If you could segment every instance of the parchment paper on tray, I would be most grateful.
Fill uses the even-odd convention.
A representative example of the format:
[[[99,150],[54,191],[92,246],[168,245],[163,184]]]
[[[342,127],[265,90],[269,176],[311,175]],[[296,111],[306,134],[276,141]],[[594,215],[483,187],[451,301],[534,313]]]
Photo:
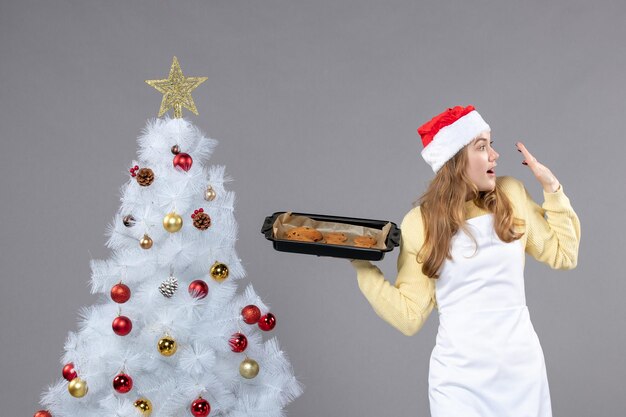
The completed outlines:
[[[273,226],[273,238],[287,240],[286,235],[289,231],[295,227],[306,226],[317,230],[323,234],[331,232],[340,232],[345,234],[347,238],[346,242],[339,244],[332,244],[335,246],[354,246],[353,239],[359,236],[370,236],[375,238],[377,242],[372,248],[381,249],[386,249],[386,243],[387,236],[391,228],[391,223],[389,222],[381,229],[371,228],[344,223],[327,222],[317,221],[305,216],[292,215],[291,212],[286,212],[277,217]],[[323,240],[315,243],[326,243]]]

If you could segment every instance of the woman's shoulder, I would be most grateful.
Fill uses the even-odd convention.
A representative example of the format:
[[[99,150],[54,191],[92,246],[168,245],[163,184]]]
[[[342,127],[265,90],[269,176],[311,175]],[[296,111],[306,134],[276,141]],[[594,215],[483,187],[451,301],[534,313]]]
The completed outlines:
[[[496,184],[507,197],[515,204],[523,204],[525,197],[525,188],[523,182],[520,180],[511,176],[504,176],[496,178]]]
[[[420,207],[419,205],[414,207],[409,211],[405,215],[401,223],[401,229],[405,229],[410,230],[417,232],[421,234],[423,231],[423,220]]]
[[[421,223],[422,221],[421,210],[419,205],[416,205],[410,210],[406,213],[402,221],[402,224],[409,223]]]
[[[416,206],[406,213],[400,226],[403,244],[406,249],[415,251],[419,249],[423,242],[425,234],[420,206]]]
[[[497,177],[496,181],[497,185],[501,190],[508,198],[517,214],[520,215],[520,210],[524,210],[523,208],[525,204],[526,197],[526,193],[524,185],[522,181],[510,176]]]
[[[525,194],[525,189],[522,181],[512,176],[501,176],[496,178],[496,184],[504,193],[515,207],[517,207],[524,202]],[[401,228],[408,228],[413,230],[422,231],[423,229],[423,220],[420,206],[418,205],[407,212],[404,217],[401,224]]]
[[[496,178],[496,184],[508,195],[524,190],[524,186],[521,181],[511,176],[502,176]]]

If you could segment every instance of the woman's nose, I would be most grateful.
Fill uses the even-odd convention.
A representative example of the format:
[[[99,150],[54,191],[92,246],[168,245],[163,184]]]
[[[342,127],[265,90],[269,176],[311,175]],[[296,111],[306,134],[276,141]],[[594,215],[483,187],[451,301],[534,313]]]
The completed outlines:
[[[491,160],[495,161],[496,160],[499,158],[499,154],[495,151],[496,150],[492,148],[491,150],[492,150],[491,156]]]

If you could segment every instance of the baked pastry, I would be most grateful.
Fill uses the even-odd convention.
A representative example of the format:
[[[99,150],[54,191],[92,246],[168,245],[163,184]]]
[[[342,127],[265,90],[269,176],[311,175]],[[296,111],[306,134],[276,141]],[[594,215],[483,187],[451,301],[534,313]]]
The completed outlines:
[[[285,235],[286,239],[299,241],[310,242],[315,242],[319,241],[323,239],[322,233],[315,229],[305,226],[299,226],[301,227],[296,227],[288,231]]]
[[[324,233],[324,237],[325,243],[333,245],[341,245],[346,243],[347,237],[344,233],[338,232],[329,232],[325,234]]]
[[[369,236],[359,236],[354,238],[354,246],[360,247],[369,248],[373,247],[377,242],[376,238]]]

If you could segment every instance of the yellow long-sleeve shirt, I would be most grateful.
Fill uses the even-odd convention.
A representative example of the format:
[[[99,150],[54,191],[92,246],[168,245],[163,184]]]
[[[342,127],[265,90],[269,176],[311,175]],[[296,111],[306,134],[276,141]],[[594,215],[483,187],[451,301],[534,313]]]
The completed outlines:
[[[422,273],[422,264],[417,262],[416,256],[424,241],[424,228],[419,206],[407,213],[401,224],[401,242],[397,265],[398,273],[395,285],[386,280],[381,271],[369,261],[357,260],[350,261],[356,269],[359,287],[378,315],[405,335],[413,335],[419,331],[433,309],[437,307],[435,288],[437,279],[429,278]],[[524,236],[520,239],[525,251],[539,261],[544,263],[555,269],[572,269],[576,266],[581,232],[579,220],[561,186],[555,193],[544,192],[544,202],[541,207],[531,198],[521,181],[509,176],[496,178],[498,183],[512,203],[515,217],[523,219],[526,223]],[[471,218],[488,213],[470,201],[465,206],[466,218]]]

